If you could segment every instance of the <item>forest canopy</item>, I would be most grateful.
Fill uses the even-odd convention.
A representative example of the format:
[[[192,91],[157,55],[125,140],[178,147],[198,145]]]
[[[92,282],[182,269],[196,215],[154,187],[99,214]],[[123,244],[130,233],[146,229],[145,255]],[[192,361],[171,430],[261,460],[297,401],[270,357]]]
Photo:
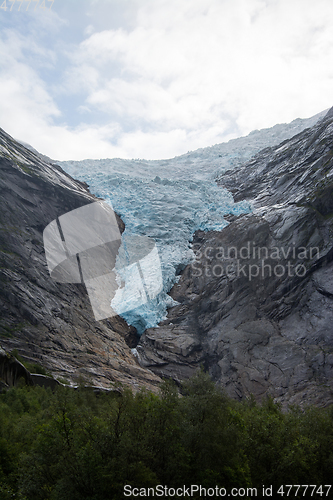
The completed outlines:
[[[252,399],[239,403],[224,395],[204,372],[200,372],[182,386],[180,390],[168,380],[164,382],[159,395],[144,391],[134,394],[125,388],[121,394],[114,392],[96,394],[92,389],[81,387],[77,390],[60,386],[55,392],[39,387],[13,387],[0,395],[0,500],[87,500],[124,499],[124,485],[140,488],[167,485],[174,488],[194,484],[208,488],[257,487],[260,492],[264,484],[277,488],[283,484],[329,484],[332,478],[333,462],[333,408],[310,407],[304,410],[293,406],[285,413],[270,397],[259,405]]]

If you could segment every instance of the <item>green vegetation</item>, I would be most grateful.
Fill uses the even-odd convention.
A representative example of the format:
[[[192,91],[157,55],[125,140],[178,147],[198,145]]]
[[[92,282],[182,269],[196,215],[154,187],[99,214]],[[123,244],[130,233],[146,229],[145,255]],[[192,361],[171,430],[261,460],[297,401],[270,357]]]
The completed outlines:
[[[82,387],[77,390],[61,387],[54,392],[38,387],[23,387],[13,388],[0,395],[0,500],[15,498],[21,500],[88,500],[124,499],[124,485],[135,487],[153,487],[160,484],[172,487],[195,484],[205,487],[257,487],[261,493],[263,484],[278,487],[283,484],[331,484],[333,468],[333,409],[310,408],[303,412],[294,406],[286,414],[270,399],[260,406],[252,400],[240,404],[222,395],[204,373],[200,373],[182,387],[181,397],[171,382],[165,382],[159,396],[143,391],[135,395],[126,389],[121,396],[111,393],[96,394]]]
[[[66,379],[61,377],[57,377],[57,379],[61,384],[66,385],[70,385],[70,382]]]
[[[35,374],[39,374],[49,376],[51,376],[49,372],[43,367],[37,363],[33,362],[29,362],[25,360],[19,355],[17,350],[15,348],[11,353],[11,355],[15,357],[20,363],[22,363],[29,372]]]
[[[18,164],[22,170],[26,173],[30,175],[33,175],[33,171],[25,165],[21,163],[18,163]]]
[[[10,327],[6,325],[0,325],[0,337],[5,338],[12,338],[13,336],[13,329]]]
[[[12,338],[14,333],[18,331],[19,331],[26,326],[26,323],[22,322],[15,324],[11,325],[3,324],[0,319],[0,337],[8,338]],[[15,352],[17,353],[16,349]]]

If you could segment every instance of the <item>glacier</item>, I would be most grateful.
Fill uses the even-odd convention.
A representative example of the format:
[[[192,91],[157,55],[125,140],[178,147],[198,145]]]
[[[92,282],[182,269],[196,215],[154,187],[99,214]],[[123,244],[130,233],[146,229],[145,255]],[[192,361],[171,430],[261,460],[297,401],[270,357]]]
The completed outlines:
[[[216,185],[216,178],[225,171],[236,168],[253,157],[262,149],[274,146],[312,126],[325,115],[326,111],[307,119],[298,119],[288,124],[280,124],[268,129],[252,131],[249,135],[210,147],[204,148],[167,160],[113,159],[66,161],[56,162],[73,177],[88,184],[92,193],[108,202],[124,221],[126,228],[123,237],[134,235],[147,236],[154,239],[157,247],[162,269],[163,288],[157,297],[138,307],[133,297],[133,308],[127,306],[128,311],[122,312],[121,300],[113,302],[113,306],[128,323],[136,327],[139,335],[147,328],[157,326],[167,315],[167,308],[176,304],[168,293],[179,277],[180,272],[194,257],[191,245],[194,232],[200,229],[205,231],[214,230],[218,231],[227,225],[224,215],[247,213],[252,210],[249,202],[235,203],[231,193]]]

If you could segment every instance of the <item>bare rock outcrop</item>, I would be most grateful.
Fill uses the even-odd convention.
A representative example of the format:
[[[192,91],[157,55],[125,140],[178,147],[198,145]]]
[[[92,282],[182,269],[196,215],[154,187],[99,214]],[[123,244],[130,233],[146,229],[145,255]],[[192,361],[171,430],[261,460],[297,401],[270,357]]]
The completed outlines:
[[[218,184],[230,190],[236,201],[251,200],[253,213],[229,217],[229,225],[221,232],[197,232],[192,243],[197,259],[185,268],[179,281],[170,293],[180,304],[170,309],[167,319],[157,328],[151,328],[144,333],[137,348],[142,366],[148,367],[159,375],[181,380],[191,375],[202,364],[229,395],[241,399],[252,394],[258,399],[270,394],[285,405],[292,403],[326,405],[333,402],[333,116],[330,111],[319,123],[276,147],[266,149],[240,168],[225,172],[218,180]]]
[[[137,338],[136,331],[118,316],[109,320],[95,321],[84,284],[63,284],[52,281],[47,268],[43,244],[43,230],[54,219],[67,212],[97,200],[89,192],[86,185],[74,180],[56,165],[47,162],[17,142],[0,129],[0,339],[0,343],[7,352],[17,349],[18,353],[27,361],[39,363],[56,377],[62,377],[75,385],[82,378],[91,385],[105,387],[120,384],[131,386],[134,390],[144,387],[155,390],[160,381],[159,377],[139,365],[130,348],[136,344]],[[119,227],[123,230],[123,222],[118,218]]]

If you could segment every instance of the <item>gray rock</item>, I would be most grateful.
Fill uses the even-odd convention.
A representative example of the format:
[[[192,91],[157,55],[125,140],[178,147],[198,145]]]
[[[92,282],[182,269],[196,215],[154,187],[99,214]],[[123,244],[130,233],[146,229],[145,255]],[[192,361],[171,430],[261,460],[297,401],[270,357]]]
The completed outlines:
[[[192,243],[198,259],[188,266],[170,293],[180,304],[170,309],[166,320],[158,328],[146,330],[137,348],[142,364],[161,376],[172,377],[177,380],[185,378],[202,365],[228,394],[239,399],[245,398],[252,394],[259,400],[269,393],[285,406],[293,403],[326,405],[333,403],[333,148],[333,115],[331,111],[319,123],[276,147],[265,149],[249,162],[236,170],[226,172],[217,179],[218,184],[232,191],[236,201],[251,200],[253,208],[252,214],[228,217],[229,225],[221,232],[197,232]]]
[[[108,320],[96,321],[84,285],[57,283],[50,278],[46,262],[43,243],[43,230],[52,221],[63,214],[97,200],[89,192],[85,184],[74,180],[57,165],[49,163],[17,142],[0,129],[0,343],[9,352],[15,349],[28,361],[39,363],[57,378],[62,377],[74,385],[83,378],[91,385],[108,388],[120,384],[129,386],[136,390],[143,386],[155,391],[160,381],[159,377],[139,365],[130,348],[137,344],[137,332],[118,316]],[[120,230],[124,231],[124,223],[117,217]]]

